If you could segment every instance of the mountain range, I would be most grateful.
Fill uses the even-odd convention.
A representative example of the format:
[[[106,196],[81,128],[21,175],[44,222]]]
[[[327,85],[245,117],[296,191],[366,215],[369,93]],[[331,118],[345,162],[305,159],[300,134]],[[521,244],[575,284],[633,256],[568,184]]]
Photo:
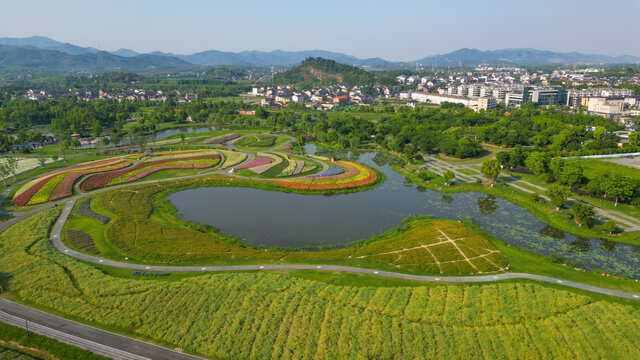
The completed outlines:
[[[0,71],[28,71],[71,72],[138,71],[173,71],[205,66],[218,66],[267,67],[271,66],[290,67],[301,63],[305,58],[320,57],[351,65],[373,69],[385,69],[421,66],[474,66],[483,64],[504,66],[515,65],[568,64],[617,64],[640,63],[640,57],[632,56],[613,56],[572,52],[565,53],[532,49],[528,48],[492,50],[460,49],[447,54],[434,55],[410,62],[397,62],[376,58],[361,59],[347,54],[321,50],[291,51],[276,50],[267,52],[259,51],[228,52],[212,50],[185,55],[159,52],[144,54],[128,49],[121,49],[111,52],[102,51],[92,47],[84,47],[56,41],[46,37],[35,36],[24,38],[0,38]]]

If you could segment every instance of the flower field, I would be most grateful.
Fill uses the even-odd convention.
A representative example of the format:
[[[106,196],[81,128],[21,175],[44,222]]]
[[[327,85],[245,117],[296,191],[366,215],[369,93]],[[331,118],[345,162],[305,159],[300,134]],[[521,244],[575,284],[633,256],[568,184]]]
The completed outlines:
[[[150,174],[159,171],[167,169],[196,168],[208,168],[217,164],[220,159],[220,155],[216,153],[193,152],[189,153],[180,153],[173,157],[169,155],[160,154],[158,161],[155,157],[146,157],[147,161],[142,162],[134,166],[125,169],[92,175],[87,178],[81,183],[80,187],[82,191],[88,191],[108,186],[135,181],[141,179]]]
[[[271,163],[271,159],[266,157],[258,157],[255,159],[245,164],[235,167],[235,170],[250,169],[259,166],[269,165]]]
[[[179,348],[213,358],[256,359],[630,359],[640,352],[640,309],[636,306],[530,282],[503,282],[480,284],[427,284],[423,286],[343,286],[282,274],[263,272],[233,272],[183,277],[164,276],[162,282],[143,276],[132,278],[111,276],[91,265],[81,262],[55,251],[47,238],[47,232],[59,213],[55,208],[21,221],[0,235],[0,273],[4,275],[3,284],[13,297],[57,314],[147,339],[172,348]]]
[[[67,239],[72,246],[77,249],[83,250],[90,253],[94,254],[98,254],[99,252],[95,247],[92,239],[90,235],[82,231],[71,229],[66,229],[66,235]]]
[[[222,164],[220,168],[225,169],[229,168],[241,163],[246,159],[247,155],[244,153],[235,151],[223,150],[216,150],[223,155],[225,160],[223,164]]]
[[[371,185],[378,181],[378,175],[374,170],[363,165],[346,161],[341,161],[337,163],[341,166],[334,166],[324,173],[311,175],[303,179],[287,180],[274,180],[273,182],[279,185],[289,188],[303,190],[326,190],[352,188]]]
[[[225,134],[217,136],[204,140],[203,143],[208,144],[222,144],[239,137],[239,135],[234,133],[229,133],[231,134]]]
[[[28,205],[33,205],[55,200],[73,195],[73,187],[76,181],[85,175],[115,170],[124,168],[130,165],[130,162],[117,158],[111,158],[92,162],[57,171],[50,174],[43,175],[26,183],[14,195],[12,202],[17,205],[21,206]]]

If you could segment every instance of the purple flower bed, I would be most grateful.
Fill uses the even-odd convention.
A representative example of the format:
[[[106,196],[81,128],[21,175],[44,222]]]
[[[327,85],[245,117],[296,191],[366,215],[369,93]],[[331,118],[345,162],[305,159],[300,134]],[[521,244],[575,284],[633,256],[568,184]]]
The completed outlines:
[[[262,157],[259,157],[250,162],[246,164],[241,165],[235,168],[235,170],[238,170],[247,169],[263,165],[269,164],[271,161],[271,159]]]
[[[336,166],[332,166],[330,169],[325,172],[311,175],[307,176],[308,177],[323,177],[337,175],[344,173],[344,169],[340,167]]]

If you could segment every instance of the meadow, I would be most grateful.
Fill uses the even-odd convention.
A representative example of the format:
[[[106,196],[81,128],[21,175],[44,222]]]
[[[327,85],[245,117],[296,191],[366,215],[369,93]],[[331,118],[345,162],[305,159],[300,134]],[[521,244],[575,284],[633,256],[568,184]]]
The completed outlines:
[[[439,284],[376,286],[370,281],[361,282],[359,286],[335,285],[293,274],[266,272],[245,272],[182,276],[171,275],[159,278],[114,277],[93,266],[65,256],[53,249],[47,238],[49,228],[58,216],[58,210],[52,209],[23,220],[0,235],[0,279],[8,294],[27,304],[106,329],[208,357],[254,359],[423,359],[438,358],[553,359],[624,359],[640,352],[640,312],[638,305],[542,285],[534,282],[504,282],[481,284]],[[328,273],[324,277],[339,277]]]

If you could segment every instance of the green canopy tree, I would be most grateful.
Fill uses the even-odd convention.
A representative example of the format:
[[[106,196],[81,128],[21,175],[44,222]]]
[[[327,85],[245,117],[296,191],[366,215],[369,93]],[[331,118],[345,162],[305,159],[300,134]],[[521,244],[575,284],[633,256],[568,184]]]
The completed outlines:
[[[488,179],[492,181],[496,179],[499,176],[500,172],[500,164],[498,160],[496,159],[487,159],[482,163],[481,170],[482,174]]]
[[[557,184],[553,184],[549,186],[545,194],[550,198],[551,202],[556,208],[558,210],[565,205],[570,192],[566,187]]]
[[[580,227],[584,224],[588,227],[591,227],[592,219],[595,214],[594,208],[591,206],[577,202],[572,206],[572,211]]]

